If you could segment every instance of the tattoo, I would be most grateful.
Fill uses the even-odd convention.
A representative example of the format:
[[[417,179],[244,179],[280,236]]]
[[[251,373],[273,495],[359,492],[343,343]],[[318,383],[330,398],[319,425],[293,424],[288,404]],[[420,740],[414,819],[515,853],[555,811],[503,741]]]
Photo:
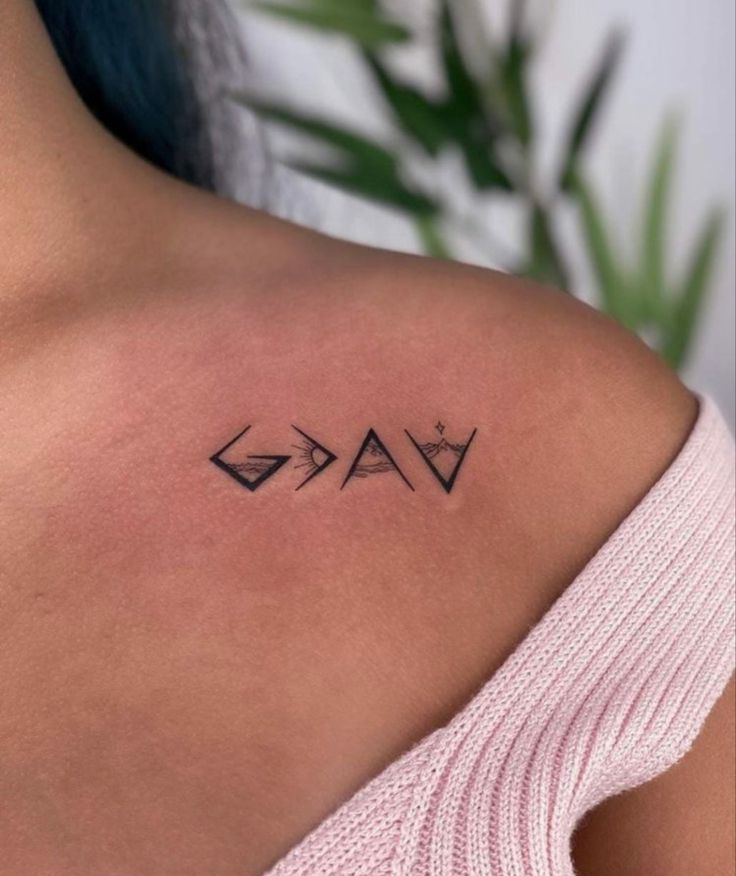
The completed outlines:
[[[409,432],[405,430],[407,435],[436,479],[447,494],[451,493],[469,448],[476,434],[476,428],[464,443],[451,443],[443,435],[446,428],[439,420],[435,428],[441,440],[419,444]]]
[[[297,491],[304,487],[307,483],[327,469],[338,457],[314,439],[297,427],[292,425],[293,429],[301,435],[304,441],[298,445],[291,445],[300,452],[301,463],[295,465],[296,469],[305,468],[308,473],[306,478],[296,487]]]
[[[251,429],[250,424],[209,459],[213,463],[235,480],[253,493],[290,460],[291,456],[273,455],[248,455],[240,461],[236,459],[229,461],[223,460],[223,454],[232,450]],[[252,479],[245,476],[250,474],[257,475]]]
[[[305,476],[295,488],[298,492],[315,478],[323,473],[338,460],[339,456],[296,425],[291,427],[300,437],[299,443],[291,445],[298,452],[293,455],[277,455],[251,454],[244,451],[243,444],[252,427],[248,425],[210,458],[211,462],[242,486],[254,493],[294,458],[294,470],[301,470]],[[445,493],[451,494],[478,430],[474,428],[466,440],[454,442],[445,437],[446,426],[441,420],[434,427],[438,437],[420,444],[407,429],[406,435]],[[344,489],[352,479],[366,479],[375,474],[396,473],[411,491],[416,490],[375,430],[371,428],[367,433],[350,466],[340,488]]]
[[[405,476],[386,447],[373,429],[369,430],[340,488],[343,490],[352,477],[365,478],[371,475],[395,471],[413,492],[414,488]]]

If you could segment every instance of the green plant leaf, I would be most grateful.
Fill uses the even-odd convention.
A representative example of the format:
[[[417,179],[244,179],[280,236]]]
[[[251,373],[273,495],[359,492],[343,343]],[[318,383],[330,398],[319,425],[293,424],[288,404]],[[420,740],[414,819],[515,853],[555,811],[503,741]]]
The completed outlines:
[[[397,157],[382,145],[359,134],[344,129],[321,118],[300,112],[285,105],[266,101],[243,93],[236,93],[232,96],[238,102],[252,110],[262,117],[292,128],[303,134],[345,153],[355,162],[372,165],[379,169],[383,168],[388,169],[396,166]]]
[[[534,134],[533,121],[527,89],[526,69],[529,56],[528,47],[518,39],[514,38],[509,42],[501,67],[501,83],[504,102],[510,124],[519,141],[526,147],[530,145]]]
[[[312,3],[317,3],[328,6],[337,7],[353,7],[359,10],[374,12],[380,8],[377,0],[308,0]]]
[[[485,191],[493,189],[508,192],[514,191],[514,185],[510,178],[497,162],[488,145],[481,142],[476,142],[473,138],[469,138],[461,144],[466,166],[473,182],[478,190]]]
[[[580,158],[589,138],[601,107],[602,103],[620,59],[623,47],[623,35],[619,32],[614,32],[609,38],[595,72],[574,115],[567,142],[558,186],[563,191],[569,192]]]
[[[499,122],[485,105],[478,85],[466,64],[461,50],[448,0],[442,0],[440,11],[440,36],[444,71],[448,89],[448,97],[443,112],[446,125],[453,134],[453,139],[461,148],[469,175],[478,190],[498,189],[510,191],[515,187],[495,156],[495,142],[502,129]]]
[[[467,120],[482,117],[483,113],[482,99],[477,83],[467,67],[459,42],[449,0],[441,0],[440,11],[439,34],[444,72],[450,96],[450,102],[458,117]]]
[[[416,222],[416,227],[426,255],[434,258],[446,260],[451,260],[453,257],[437,226],[437,217],[429,215],[422,215],[417,217]]]
[[[344,168],[333,168],[306,161],[288,161],[287,165],[296,171],[352,194],[398,209],[414,216],[423,217],[433,216],[439,212],[439,206],[431,198],[406,188],[396,172],[376,174],[375,168],[357,165]]]
[[[608,229],[601,210],[591,189],[579,174],[575,173],[571,180],[571,192],[575,198],[579,211],[583,233],[589,259],[593,268],[605,312],[632,329],[637,328],[637,317],[631,305],[631,297],[624,268],[619,266],[611,233]]]
[[[287,162],[293,169],[350,192],[416,215],[429,215],[437,212],[439,207],[431,198],[413,189],[401,179],[399,158],[382,145],[361,135],[341,128],[320,118],[301,113],[291,108],[239,93],[234,95],[235,100],[256,112],[262,117],[286,126],[334,150],[336,154],[334,166],[304,161]]]
[[[358,44],[369,49],[377,49],[387,45],[407,42],[412,37],[407,28],[398,22],[389,19],[372,10],[368,4],[321,2],[308,5],[300,5],[272,0],[255,0],[247,4],[249,8],[302,25],[326,32],[336,33],[349,37]]]
[[[566,291],[569,287],[569,279],[567,270],[564,266],[560,250],[553,233],[550,217],[545,209],[538,203],[534,203],[531,210],[529,223],[530,257],[528,264],[523,267],[522,271],[524,275],[541,282],[547,283]]]
[[[725,219],[724,211],[718,207],[712,211],[701,232],[694,248],[684,280],[672,306],[671,319],[664,341],[662,352],[666,360],[676,369],[680,369],[685,363],[702,309],[707,289],[713,270]]]
[[[365,59],[385,99],[405,134],[417,143],[431,156],[436,156],[442,146],[452,138],[442,111],[442,106],[426,97],[416,89],[406,84],[394,80],[380,60],[370,53],[365,53]]]
[[[511,127],[522,145],[527,146],[531,143],[533,136],[533,121],[527,86],[527,67],[532,54],[532,47],[524,32],[523,26],[526,4],[526,0],[512,0],[510,7],[510,19],[508,39],[500,64],[500,77],[501,89],[506,111]]]
[[[666,252],[668,213],[670,205],[677,133],[675,121],[671,118],[666,122],[661,132],[653,163],[646,202],[639,273],[639,296],[644,320],[654,322],[661,321],[666,291]]]

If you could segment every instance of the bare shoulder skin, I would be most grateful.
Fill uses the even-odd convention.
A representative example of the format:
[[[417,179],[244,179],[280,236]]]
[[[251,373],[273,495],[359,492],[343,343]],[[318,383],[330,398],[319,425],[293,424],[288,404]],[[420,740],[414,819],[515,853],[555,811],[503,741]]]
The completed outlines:
[[[566,295],[481,270],[382,253],[333,241],[189,190],[143,166],[98,131],[69,95],[24,0],[10,0],[16,23],[0,52],[23,70],[30,43],[41,91],[19,73],[21,95],[3,91],[0,104],[17,122],[0,133],[0,217],[9,255],[0,266],[0,405],[3,427],[0,439],[0,839],[2,876],[259,874],[341,803],[418,739],[447,722],[493,673],[669,464],[693,426],[697,402],[678,380],[638,339]],[[600,808],[579,831],[576,848],[581,876],[622,873],[680,875],[728,873],[729,830],[701,828],[734,819],[727,789],[734,728],[726,694],[692,751],[669,773]],[[50,113],[60,113],[56,143],[43,138]],[[58,159],[71,149],[88,157],[82,165]]]
[[[91,304],[30,354],[5,367],[0,384],[5,403],[0,537],[3,640],[0,736],[14,822],[0,827],[23,872],[34,873],[65,850],[68,871],[199,872],[212,860],[222,861],[220,872],[260,873],[357,788],[415,741],[447,721],[496,669],[674,457],[695,420],[694,399],[643,345],[594,312],[562,295],[484,272],[357,250],[314,239],[327,257],[324,270],[306,261],[290,275],[258,281],[247,264],[222,287],[160,288]],[[669,786],[676,802],[661,817],[679,812],[677,793],[711,804],[723,772],[696,772]],[[432,469],[406,432],[422,446],[471,443],[448,493],[458,454]],[[371,473],[371,453],[359,454],[371,429],[391,456]],[[586,847],[590,871],[609,855],[610,833],[604,845]],[[702,738],[713,759],[730,738],[726,732]],[[223,452],[224,469],[212,458],[247,426],[241,448]],[[629,795],[630,820],[637,824],[637,797]]]

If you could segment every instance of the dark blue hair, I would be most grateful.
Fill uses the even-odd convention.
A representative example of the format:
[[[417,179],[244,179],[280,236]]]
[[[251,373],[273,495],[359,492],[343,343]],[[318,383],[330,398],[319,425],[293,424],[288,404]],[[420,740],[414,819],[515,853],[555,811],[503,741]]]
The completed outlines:
[[[88,108],[112,134],[159,168],[196,185],[206,188],[215,188],[214,162],[205,113],[197,94],[190,57],[178,38],[172,0],[35,0],[59,56],[72,82]]]

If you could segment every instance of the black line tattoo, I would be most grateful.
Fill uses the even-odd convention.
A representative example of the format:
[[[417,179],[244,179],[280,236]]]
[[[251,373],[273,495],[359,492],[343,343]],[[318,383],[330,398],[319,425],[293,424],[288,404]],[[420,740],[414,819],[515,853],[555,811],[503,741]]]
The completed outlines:
[[[354,477],[365,478],[369,475],[395,471],[413,492],[414,488],[401,470],[388,450],[372,427],[368,432],[340,488],[344,489],[348,482]]]
[[[439,420],[435,428],[441,438],[437,441],[430,441],[420,445],[406,429],[405,432],[445,492],[450,494],[454,486],[466,456],[468,450],[477,432],[477,428],[473,430],[469,438],[463,443],[451,443],[444,436],[446,426]]]
[[[309,482],[323,472],[338,459],[336,455],[296,426],[291,427],[301,435],[304,441],[297,445],[291,445],[300,452],[298,458],[302,461],[296,465],[296,469],[305,469],[308,473],[306,478],[296,487],[297,491],[301,489]]]
[[[338,460],[339,456],[296,425],[291,427],[300,437],[299,443],[291,445],[298,453],[289,455],[248,454],[240,445],[253,426],[248,425],[211,457],[210,461],[248,491],[255,492],[291,460],[294,459],[294,470],[301,470],[304,477],[294,490],[299,491]],[[451,494],[469,450],[478,430],[474,428],[466,441],[452,442],[445,435],[447,426],[439,419],[434,428],[438,437],[420,444],[408,430],[404,431],[445,493]],[[366,434],[341,485],[342,491],[353,478],[363,479],[375,474],[396,472],[411,491],[415,489],[375,430],[371,427]]]
[[[235,446],[248,432],[251,428],[250,424],[244,429],[214,455],[210,457],[210,461],[249,491],[254,492],[269,479],[290,460],[292,456],[272,455],[248,455],[241,461],[227,462],[221,456]],[[253,478],[247,477],[254,474]]]

